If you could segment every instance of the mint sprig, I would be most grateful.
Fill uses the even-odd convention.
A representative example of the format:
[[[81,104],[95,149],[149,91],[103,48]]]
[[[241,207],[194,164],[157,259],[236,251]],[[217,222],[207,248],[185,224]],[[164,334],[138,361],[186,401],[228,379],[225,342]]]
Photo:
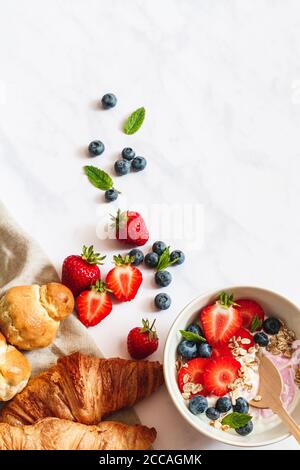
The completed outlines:
[[[234,412],[232,412],[224,417],[221,422],[223,425],[227,425],[234,429],[237,429],[246,425],[252,418],[252,416],[244,413]]]
[[[206,339],[203,337],[195,333],[183,330],[179,330],[183,338],[189,341],[195,342],[197,343],[206,342]]]
[[[178,258],[178,257],[173,260],[171,260],[170,255],[170,247],[168,246],[163,252],[160,256],[156,270],[158,272],[164,270],[168,267],[177,262]]]
[[[112,188],[113,186],[113,181],[109,174],[99,168],[96,167],[91,165],[86,165],[88,166],[84,166],[84,171],[89,180],[92,185],[101,190],[105,191]]]
[[[261,329],[262,323],[261,319],[256,315],[257,316],[254,316],[251,322],[250,327],[250,332],[253,333],[257,330]]]
[[[138,131],[142,125],[145,118],[145,114],[146,112],[144,107],[141,107],[134,111],[128,118],[124,125],[123,131],[124,129],[125,134],[130,135],[131,135]]]

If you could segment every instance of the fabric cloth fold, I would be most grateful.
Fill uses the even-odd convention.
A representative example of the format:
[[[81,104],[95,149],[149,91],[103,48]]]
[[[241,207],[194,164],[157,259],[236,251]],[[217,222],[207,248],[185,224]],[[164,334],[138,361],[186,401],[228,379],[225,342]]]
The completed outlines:
[[[24,232],[8,213],[0,201],[0,297],[4,294],[6,290],[13,286],[22,285],[29,285],[35,283],[41,285],[50,282],[59,282],[59,277],[54,267],[36,241]],[[55,340],[49,347],[28,352],[26,354],[31,364],[34,375],[54,365],[60,356],[66,355],[79,351],[85,354],[103,357],[87,330],[80,322],[74,314],[73,314],[61,323],[59,331]],[[138,417],[133,409],[123,410],[109,417],[109,419],[121,421],[128,424],[139,423]]]

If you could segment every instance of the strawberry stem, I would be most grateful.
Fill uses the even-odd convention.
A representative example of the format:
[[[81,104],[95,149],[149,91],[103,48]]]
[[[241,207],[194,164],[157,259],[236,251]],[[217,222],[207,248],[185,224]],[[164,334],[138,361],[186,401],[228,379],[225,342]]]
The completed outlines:
[[[122,266],[131,265],[135,259],[134,256],[126,255],[123,258],[120,254],[118,255],[113,257],[113,262],[114,262],[116,266]]]
[[[234,298],[233,294],[230,294],[230,295],[223,291],[223,292],[220,293],[218,301],[219,301],[220,305],[226,308],[228,308],[233,305],[235,306],[239,306],[238,305],[235,301],[234,303]]]
[[[140,330],[140,333],[148,333],[150,339],[156,339],[157,337],[156,329],[154,329],[154,325],[156,321],[156,319],[155,318],[153,322],[150,327],[148,318],[147,320],[142,319],[142,322],[143,326]]]
[[[101,256],[101,254],[99,253],[94,253],[94,248],[92,244],[90,247],[88,247],[84,245],[82,251],[81,258],[87,262],[88,263],[94,265],[99,265],[103,264],[103,260],[107,257],[105,256]]]
[[[99,279],[98,279],[95,284],[91,286],[91,290],[95,291],[96,292],[103,293],[108,292],[112,292],[112,290],[107,288],[107,284]]]

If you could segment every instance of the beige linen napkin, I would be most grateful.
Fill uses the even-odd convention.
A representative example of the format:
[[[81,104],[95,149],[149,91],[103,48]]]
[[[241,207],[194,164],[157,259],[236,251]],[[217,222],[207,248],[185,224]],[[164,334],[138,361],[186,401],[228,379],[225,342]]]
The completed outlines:
[[[35,283],[42,284],[54,281],[59,281],[58,276],[53,266],[37,243],[20,228],[10,216],[0,201],[0,296],[9,288],[13,286],[31,284]],[[77,351],[84,353],[101,357],[101,353],[88,333],[86,328],[78,321],[75,315],[72,315],[61,323],[59,331],[55,340],[49,347],[36,350],[26,353],[31,364],[34,375],[54,365],[60,356],[67,355]],[[140,422],[134,410],[130,409],[119,412],[108,418],[124,422],[128,424],[132,424]]]

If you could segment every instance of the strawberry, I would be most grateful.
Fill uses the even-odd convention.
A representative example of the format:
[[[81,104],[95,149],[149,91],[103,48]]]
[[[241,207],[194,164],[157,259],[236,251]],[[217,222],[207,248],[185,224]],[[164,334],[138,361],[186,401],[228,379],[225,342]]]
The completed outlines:
[[[124,258],[120,255],[114,257],[114,261],[117,266],[107,273],[106,281],[108,288],[112,291],[114,295],[118,300],[123,302],[132,300],[135,297],[142,282],[142,274],[140,270],[131,264],[134,262],[134,257],[127,255]]]
[[[228,386],[232,384],[238,377],[238,373],[241,365],[237,360],[232,357],[220,357],[210,361],[210,362],[204,373],[204,384],[205,388],[208,392],[218,396],[222,396],[226,394],[229,390]]]
[[[93,246],[88,247],[84,246],[81,256],[75,255],[68,256],[63,262],[62,271],[62,283],[70,289],[75,297],[83,291],[87,289],[99,279],[100,279],[101,275],[98,264],[103,264],[102,262],[105,258],[105,256],[101,257],[100,253],[94,253]]]
[[[178,374],[178,385],[181,392],[183,392],[183,388],[186,383],[190,382],[196,384],[203,384],[204,373],[211,361],[210,359],[202,358],[196,358],[187,362],[187,366],[182,366]],[[205,390],[201,390],[198,394],[204,395],[206,394]],[[189,377],[184,377],[187,375]]]
[[[211,345],[228,343],[230,339],[241,326],[242,322],[242,318],[240,313],[236,306],[236,304],[233,300],[233,295],[229,295],[224,292],[222,292],[216,302],[203,308],[200,314],[200,317],[204,331],[204,334],[207,340]]]
[[[106,317],[111,312],[112,308],[112,302],[110,297],[108,293],[109,291],[107,288],[105,283],[99,280],[97,280],[90,290],[83,291],[77,298],[76,303],[79,320],[87,327],[96,325]]]
[[[213,349],[211,357],[212,359],[216,359],[220,357],[232,357],[232,352],[228,345],[224,344],[221,345],[217,345],[213,347]]]
[[[128,351],[131,357],[135,359],[143,359],[155,352],[157,350],[159,342],[156,332],[154,328],[155,320],[153,322],[151,326],[149,326],[149,320],[142,320],[143,326],[134,328],[129,332],[127,340],[127,345]]]
[[[137,212],[131,211],[126,211],[122,212],[118,209],[117,215],[114,219],[114,222],[116,234],[116,238],[121,242],[128,244],[132,244],[138,246],[142,246],[148,241],[149,237],[149,233],[144,220],[141,215]]]
[[[242,317],[242,321],[243,327],[248,329],[253,332],[260,329],[265,316],[264,310],[262,308],[256,301],[248,299],[239,299],[235,302],[238,304],[238,309],[240,312]],[[256,321],[256,326],[255,324]]]
[[[253,338],[253,337],[246,329],[242,328],[240,328],[235,334],[235,340],[238,342],[239,346],[247,351],[248,351],[249,348],[254,346],[255,344]],[[245,344],[240,340],[246,339],[250,342],[246,344]]]

